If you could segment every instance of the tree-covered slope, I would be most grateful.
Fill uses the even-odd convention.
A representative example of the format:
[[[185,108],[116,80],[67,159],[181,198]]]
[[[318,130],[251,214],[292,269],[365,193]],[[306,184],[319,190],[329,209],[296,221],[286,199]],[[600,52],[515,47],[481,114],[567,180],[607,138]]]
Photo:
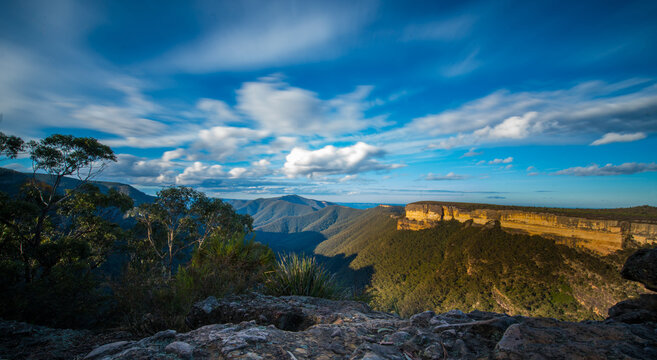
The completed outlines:
[[[406,315],[429,309],[442,312],[457,309],[468,311],[476,309],[534,316],[544,316],[572,320],[602,318],[608,308],[616,302],[642,292],[640,287],[622,279],[619,274],[620,267],[629,253],[617,253],[602,257],[564,246],[538,236],[510,234],[495,226],[479,227],[454,221],[442,222],[435,228],[419,231],[397,231],[395,221],[380,208],[378,213],[364,214],[341,233],[331,237],[317,246],[316,253],[327,256],[343,255],[354,259],[349,266],[352,270],[369,269],[372,273],[371,285],[372,303],[377,309],[396,312]]]
[[[320,210],[307,214],[296,216],[287,216],[273,221],[268,224],[262,226],[256,227],[256,239],[268,245],[277,252],[301,252],[311,254],[317,245],[328,238],[330,235],[338,233],[348,224],[356,218],[363,210],[354,209],[336,205],[331,205]]]
[[[317,246],[315,250],[316,253],[325,256],[334,256],[338,254],[352,255],[357,253],[368,244],[376,241],[376,239],[381,233],[375,229],[379,229],[383,232],[390,232],[387,230],[396,228],[397,218],[403,212],[403,208],[399,207],[384,207],[380,206],[363,211],[348,222],[342,224],[338,231],[328,234],[328,239]]]
[[[310,214],[328,206],[335,205],[333,203],[304,198],[296,195],[289,195],[275,198],[263,198],[252,200],[227,200],[236,210],[239,214],[247,214],[252,216],[254,220],[254,226],[259,227],[284,217]]]
[[[155,197],[146,194],[129,185],[115,182],[99,181],[91,181],[90,183],[98,187],[104,194],[110,189],[115,189],[121,193],[127,195],[132,198],[136,205],[154,201]],[[4,168],[0,168],[0,191],[13,195],[18,193],[22,184],[32,178],[32,173],[24,173]],[[78,187],[81,181],[77,179],[69,177],[63,177],[60,187],[62,191]],[[48,183],[50,175],[36,173],[37,180]]]
[[[273,221],[265,225],[257,227],[258,230],[271,232],[290,233],[309,231],[323,232],[334,226],[338,226],[346,221],[349,221],[364,211],[336,205],[331,205],[318,211],[298,216],[287,216]]]

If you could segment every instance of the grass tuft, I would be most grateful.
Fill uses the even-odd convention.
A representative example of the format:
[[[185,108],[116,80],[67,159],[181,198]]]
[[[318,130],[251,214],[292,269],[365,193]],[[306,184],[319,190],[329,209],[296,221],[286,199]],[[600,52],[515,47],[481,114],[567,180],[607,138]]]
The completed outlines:
[[[308,296],[332,299],[339,299],[344,298],[344,291],[339,285],[334,275],[324,268],[314,257],[310,256],[298,255],[293,253],[280,255],[274,270],[266,273],[265,290],[268,294],[276,296],[293,295]]]

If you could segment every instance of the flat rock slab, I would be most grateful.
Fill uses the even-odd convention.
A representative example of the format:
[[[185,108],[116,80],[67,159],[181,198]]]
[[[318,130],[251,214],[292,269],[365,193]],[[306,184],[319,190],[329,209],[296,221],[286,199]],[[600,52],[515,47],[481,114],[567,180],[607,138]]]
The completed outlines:
[[[553,319],[540,319],[526,318],[521,322],[510,326],[495,348],[495,359],[601,359],[657,359],[657,332],[654,325],[614,323],[586,322],[579,323],[563,322]]]

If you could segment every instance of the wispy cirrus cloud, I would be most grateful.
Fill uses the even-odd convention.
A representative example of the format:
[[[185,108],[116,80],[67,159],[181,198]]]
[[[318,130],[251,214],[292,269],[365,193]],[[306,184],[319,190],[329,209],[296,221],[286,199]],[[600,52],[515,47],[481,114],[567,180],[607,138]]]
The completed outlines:
[[[640,163],[633,162],[629,163],[624,163],[620,165],[607,164],[603,166],[601,166],[594,164],[584,167],[572,167],[552,173],[555,175],[589,176],[604,176],[627,175],[648,172],[653,172],[657,171],[657,163]]]
[[[424,175],[424,180],[433,181],[457,180],[463,180],[467,178],[467,177],[468,176],[455,174],[454,172],[450,172],[445,175],[434,174],[430,173],[425,176]]]
[[[475,147],[471,148],[465,153],[461,156],[462,158],[465,157],[473,157],[478,156],[483,154],[483,151],[476,152],[477,148],[473,148]]]
[[[194,73],[204,73],[221,71],[250,70],[278,66],[296,64],[335,57],[343,48],[344,43],[340,40],[358,30],[368,22],[377,5],[372,1],[361,2],[357,7],[348,4],[334,5],[327,3],[317,3],[307,2],[297,3],[293,6],[284,2],[259,3],[257,7],[247,9],[237,6],[226,9],[212,5],[212,11],[224,11],[232,13],[232,17],[214,23],[205,29],[200,37],[173,49],[162,58],[153,61],[154,66]]]
[[[402,41],[445,41],[443,42],[458,40],[463,38],[470,34],[472,28],[476,21],[475,17],[471,15],[462,15],[453,17],[426,22],[407,25],[403,30],[401,37]]]
[[[646,134],[642,132],[632,133],[624,133],[626,134],[610,132],[612,133],[607,133],[602,137],[594,141],[589,145],[596,146],[603,145],[612,143],[623,142],[631,142],[641,140],[646,138]]]
[[[657,131],[657,124],[651,114],[657,112],[657,86],[654,81],[637,79],[617,83],[587,82],[569,89],[545,91],[512,93],[506,90],[501,90],[479,99],[466,103],[458,108],[414,119],[408,126],[409,130],[430,134],[439,137],[447,135],[432,143],[429,148],[446,149],[484,143],[496,143],[518,141],[538,142],[561,135],[570,137],[594,133],[603,134],[625,134],[624,136],[612,135],[601,141],[637,139],[642,136],[635,132],[629,137],[626,130],[643,129],[641,133]]]

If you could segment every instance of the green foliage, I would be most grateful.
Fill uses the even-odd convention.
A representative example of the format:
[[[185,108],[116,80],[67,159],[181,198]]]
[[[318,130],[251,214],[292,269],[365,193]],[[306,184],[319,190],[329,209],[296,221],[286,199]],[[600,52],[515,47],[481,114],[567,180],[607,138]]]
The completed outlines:
[[[197,299],[202,299],[208,296],[222,296],[229,293],[240,293],[253,288],[257,284],[262,282],[264,274],[272,268],[274,263],[274,254],[270,248],[262,244],[246,238],[244,234],[236,234],[226,240],[216,235],[210,238],[204,247],[195,252],[189,265],[180,269],[176,275],[176,285],[185,292],[190,294]]]
[[[265,284],[265,289],[267,293],[277,296],[286,295],[295,295],[319,297],[323,298],[336,299],[344,297],[344,292],[339,285],[334,275],[330,273],[312,257],[292,253],[281,255],[274,270],[267,273],[267,278]]]
[[[159,190],[157,200],[152,203],[145,203],[133,209],[130,213],[145,229],[146,233],[145,240],[149,244],[152,251],[160,261],[165,273],[168,278],[172,278],[175,261],[181,256],[185,255],[187,250],[195,246],[201,249],[209,237],[214,235],[229,236],[246,231],[252,231],[252,220],[250,216],[237,214],[229,204],[223,202],[219,199],[209,198],[200,192],[188,187],[170,187]]]
[[[124,233],[119,226],[106,220],[105,214],[125,211],[132,206],[132,199],[113,190],[103,193],[88,182],[109,162],[117,160],[111,149],[92,138],[80,138],[64,135],[53,135],[39,141],[31,141],[25,144],[21,139],[0,134],[0,154],[11,158],[26,150],[33,164],[33,177],[21,187],[17,196],[0,193],[0,279],[1,293],[12,295],[0,297],[0,316],[55,326],[69,327],[92,326],[102,319],[108,308],[107,291],[103,289],[98,274],[93,271],[103,264],[119,239],[124,238]],[[67,175],[76,175],[80,181],[76,187],[63,191],[59,188]]]
[[[116,157],[110,147],[99,143],[96,139],[88,137],[75,137],[71,135],[65,135],[55,134],[39,141],[31,141],[26,144],[29,149],[30,157],[33,162],[33,171],[42,171],[60,178],[54,181],[61,180],[61,176],[77,174],[84,174],[86,179],[88,179],[100,170],[94,166],[99,166],[102,168],[107,161],[116,161]]]
[[[56,210],[50,212],[44,220],[41,241],[30,243],[26,234],[31,234],[39,213],[38,207],[25,196],[15,199],[0,197],[0,216],[5,220],[0,237],[1,289],[13,296],[0,298],[0,317],[11,318],[57,326],[80,327],[94,326],[101,319],[108,306],[108,296],[101,290],[100,280],[94,270],[103,264],[118,242],[126,235],[119,226],[104,219],[103,213],[112,209],[126,210],[132,203],[130,199],[114,191],[102,195],[95,186],[87,184],[61,201]]]
[[[13,159],[17,157],[19,153],[23,151],[25,147],[24,141],[20,138],[15,136],[7,135],[0,131],[0,155],[4,155],[8,158]]]
[[[161,275],[161,267],[137,261],[132,263],[125,269],[121,278],[112,284],[112,291],[114,295],[116,318],[120,325],[133,333],[141,335],[149,335],[161,330],[172,329],[182,331],[187,330],[184,319],[193,301],[190,295],[179,291],[172,280],[165,279]]]
[[[230,293],[239,293],[254,289],[262,282],[265,272],[272,268],[274,261],[273,252],[266,246],[246,238],[244,234],[235,234],[228,239],[215,234],[208,239],[205,247],[196,249],[189,264],[180,267],[174,278],[170,280],[161,276],[161,269],[157,262],[146,262],[139,258],[135,258],[125,271],[123,277],[112,285],[117,303],[117,311],[121,319],[121,323],[133,332],[141,334],[151,334],[166,329],[187,330],[184,319],[194,303],[209,296],[221,297]]]
[[[317,250],[329,255],[336,253],[357,254],[349,266],[356,270],[374,267],[369,293],[372,298],[371,305],[378,310],[393,311],[405,316],[426,310],[445,312],[453,309],[493,311],[524,315],[554,317],[567,320],[599,319],[605,316],[608,308],[615,303],[639,293],[641,287],[623,280],[618,271],[629,254],[625,252],[602,257],[564,246],[538,236],[511,234],[500,229],[466,225],[455,221],[440,222],[435,228],[419,231],[396,231],[396,222],[388,216],[371,214],[318,246]]]

